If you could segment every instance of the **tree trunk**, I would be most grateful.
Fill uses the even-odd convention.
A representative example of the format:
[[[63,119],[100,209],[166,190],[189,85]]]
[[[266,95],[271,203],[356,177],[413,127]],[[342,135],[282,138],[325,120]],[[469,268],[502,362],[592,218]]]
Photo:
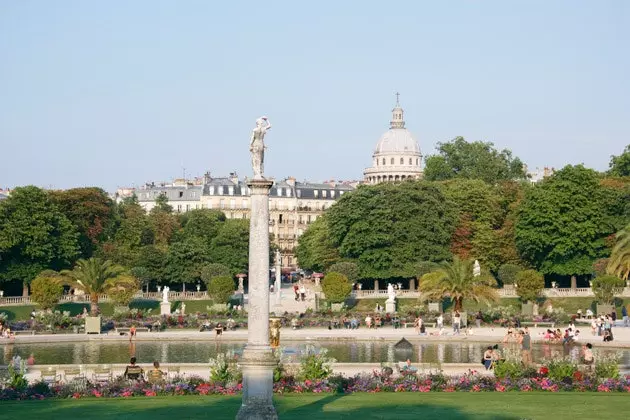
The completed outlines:
[[[97,316],[98,314],[98,294],[94,293],[93,292],[90,296],[90,310],[91,316]]]
[[[28,283],[23,283],[23,292],[22,296],[24,297],[28,297],[29,295],[29,287]]]
[[[577,287],[577,280],[575,275],[574,275],[572,276],[571,277],[571,289],[575,290]]]
[[[454,310],[460,312],[463,310],[463,298],[461,297],[457,297],[459,298],[455,298],[455,305]]]
[[[183,284],[182,292],[185,293],[186,289],[185,288],[185,284],[183,281],[182,286]]]

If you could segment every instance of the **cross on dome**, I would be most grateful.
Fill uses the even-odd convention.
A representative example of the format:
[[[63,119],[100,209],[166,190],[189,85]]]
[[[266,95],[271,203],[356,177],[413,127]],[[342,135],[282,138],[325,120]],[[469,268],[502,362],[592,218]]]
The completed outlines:
[[[390,122],[390,129],[401,129],[405,127],[405,124],[403,116],[404,112],[399,102],[399,98],[400,94],[396,91],[396,104],[392,112],[392,119]]]

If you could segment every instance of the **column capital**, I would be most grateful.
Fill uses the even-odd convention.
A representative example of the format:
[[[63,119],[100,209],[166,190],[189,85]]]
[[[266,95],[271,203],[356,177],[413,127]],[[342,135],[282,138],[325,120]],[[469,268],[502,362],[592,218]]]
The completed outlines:
[[[274,183],[273,181],[264,179],[253,179],[247,181],[247,184],[250,189],[252,194],[268,194],[269,190],[270,190]]]

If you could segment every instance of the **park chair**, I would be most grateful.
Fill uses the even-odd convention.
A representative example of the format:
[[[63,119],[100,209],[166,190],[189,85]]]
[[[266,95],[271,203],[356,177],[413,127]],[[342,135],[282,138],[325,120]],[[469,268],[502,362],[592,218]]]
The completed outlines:
[[[143,371],[141,367],[139,366],[133,366],[135,367],[128,366],[126,370],[127,374],[127,379],[132,380],[138,380],[142,379]]]
[[[93,376],[93,380],[95,383],[104,384],[111,382],[112,378],[112,372],[111,368],[95,368],[94,371]]]
[[[85,379],[85,375],[82,373],[80,368],[69,368],[64,370],[64,381],[65,383],[69,383],[75,381],[81,381]]]
[[[158,369],[152,369],[147,372],[147,380],[150,384],[154,385],[159,384],[164,384],[166,375],[164,372]]]
[[[57,373],[56,369],[52,368],[53,367],[48,367],[48,368],[42,371],[41,372],[41,380],[49,385],[53,385],[58,383],[60,379],[60,377]]]
[[[176,377],[181,377],[180,368],[179,366],[168,367],[168,371],[167,375],[169,379],[172,379]]]

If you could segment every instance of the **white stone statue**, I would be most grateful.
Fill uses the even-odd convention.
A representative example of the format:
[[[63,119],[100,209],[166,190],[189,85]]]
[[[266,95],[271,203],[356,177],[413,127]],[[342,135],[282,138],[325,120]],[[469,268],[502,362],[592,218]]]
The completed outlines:
[[[271,125],[266,116],[262,116],[256,120],[256,126],[252,132],[249,149],[251,153],[252,164],[254,175],[253,179],[264,179],[263,175],[264,169],[264,151],[266,147],[264,143],[264,138],[267,130],[271,129]]]
[[[476,276],[480,276],[481,272],[481,268],[479,263],[478,260],[475,260],[473,270],[473,276],[478,277]]]
[[[395,302],[396,297],[396,293],[394,287],[391,283],[388,283],[388,297],[387,302],[393,303],[394,302]]]
[[[163,303],[168,303],[168,294],[170,290],[171,289],[167,286],[165,286],[162,291]]]

